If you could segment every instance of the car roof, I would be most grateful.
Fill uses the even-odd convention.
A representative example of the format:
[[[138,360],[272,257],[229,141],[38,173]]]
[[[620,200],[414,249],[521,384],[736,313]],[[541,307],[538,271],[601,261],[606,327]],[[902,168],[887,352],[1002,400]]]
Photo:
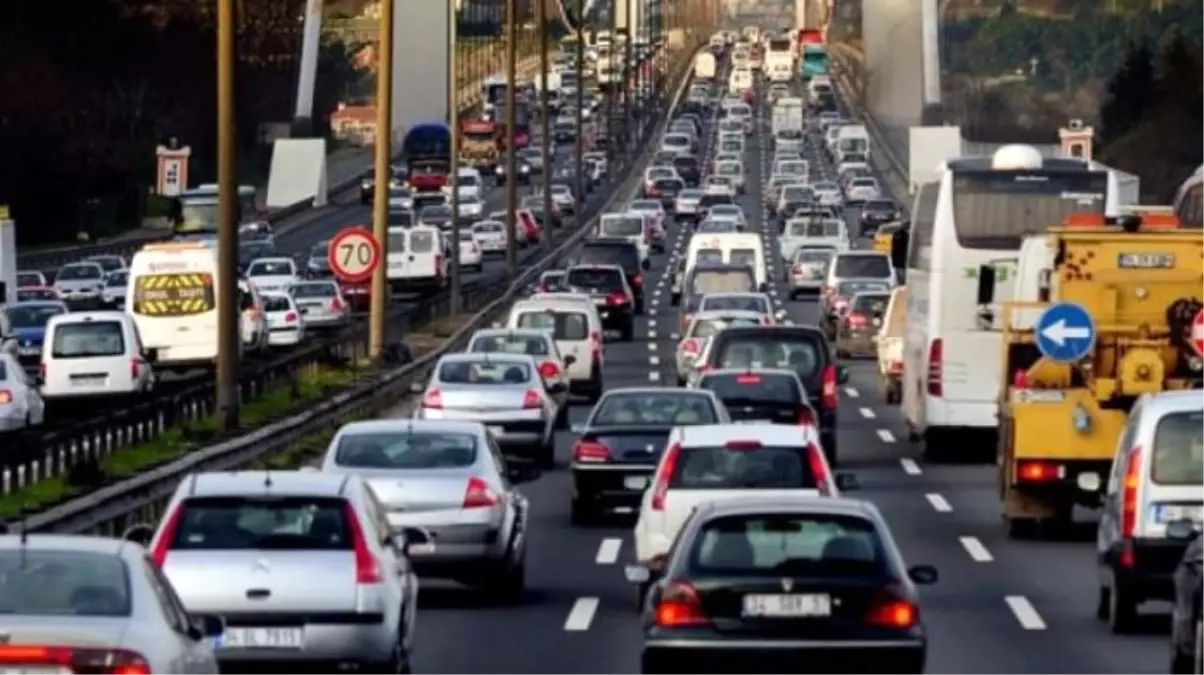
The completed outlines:
[[[567,310],[582,311],[588,306],[593,306],[593,299],[583,294],[575,293],[540,293],[528,298],[518,301],[512,306],[512,310],[529,311]]]
[[[26,536],[19,534],[10,534],[0,535],[0,550],[14,550],[25,549],[33,551],[71,551],[123,557],[131,552],[141,557],[146,553],[140,545],[123,539],[85,535],[49,534],[31,533]]]
[[[532,355],[503,352],[457,352],[442,355],[438,360],[438,364],[449,363],[471,363],[483,361],[496,361],[500,363],[509,362],[523,362],[534,367],[536,362]]]
[[[479,329],[474,332],[470,338],[470,342],[479,337],[489,337],[518,336],[539,337],[548,340],[552,340],[551,334],[548,329],[530,328],[489,328],[485,329]]]
[[[791,494],[778,497],[754,496],[733,500],[710,501],[697,506],[696,510],[701,517],[711,519],[726,516],[762,513],[769,509],[783,513],[838,515],[861,517],[884,526],[885,523],[876,507],[868,501],[843,497],[816,497],[796,495]]]
[[[1199,389],[1186,389],[1188,390],[1166,391],[1144,395],[1142,402],[1142,416],[1149,414],[1160,416],[1172,413],[1199,411],[1204,409],[1204,403]]]
[[[763,313],[751,310],[727,309],[711,309],[698,311],[693,314],[694,321],[698,321],[706,319],[725,318],[745,318],[758,321],[764,317]]]
[[[485,432],[482,422],[466,420],[442,420],[398,418],[385,418],[381,419],[364,420],[347,423],[339,428],[338,435],[344,435],[354,433],[368,433],[410,430],[455,433],[479,434]]]
[[[709,398],[713,398],[713,393],[708,390],[703,390],[684,387],[665,387],[638,386],[634,387],[625,387],[608,389],[603,393],[603,398],[624,394],[641,395],[671,394],[678,395],[692,395],[701,396]]]
[[[769,445],[783,445],[796,447],[800,444],[816,440],[817,435],[813,426],[803,426],[772,424],[768,423],[754,423],[752,424],[721,424],[697,425],[677,427],[678,440],[683,448],[700,447],[714,447],[728,442],[754,439]]]
[[[783,336],[797,335],[812,338],[818,337],[822,339],[824,335],[818,326],[797,325],[784,325],[779,324],[764,326],[742,326],[726,328],[714,337],[753,336],[757,337],[778,335]]]
[[[335,497],[344,496],[347,484],[356,478],[351,475],[303,471],[247,470],[249,471],[207,472],[193,474],[187,484],[186,498],[205,497],[274,495],[279,496],[318,496]]]

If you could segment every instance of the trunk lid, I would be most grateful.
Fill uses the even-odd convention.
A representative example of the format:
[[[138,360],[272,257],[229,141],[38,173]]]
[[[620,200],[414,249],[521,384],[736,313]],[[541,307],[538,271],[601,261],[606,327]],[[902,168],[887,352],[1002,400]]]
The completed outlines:
[[[190,611],[212,613],[338,612],[355,610],[357,597],[354,553],[348,541],[346,550],[266,550],[244,549],[171,550],[163,568],[183,602]]]
[[[611,450],[614,465],[646,465],[650,472],[655,468],[665,447],[671,428],[663,428],[644,426],[632,426],[630,427],[612,427],[586,431],[581,437],[581,441],[590,441],[603,444]]]

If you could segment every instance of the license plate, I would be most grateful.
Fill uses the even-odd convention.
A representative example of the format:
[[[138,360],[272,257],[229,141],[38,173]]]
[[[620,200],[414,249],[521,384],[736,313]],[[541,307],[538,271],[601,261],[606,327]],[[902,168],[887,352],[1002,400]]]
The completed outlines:
[[[831,615],[831,600],[828,594],[750,594],[743,597],[743,615],[757,617],[826,617]]]
[[[502,426],[495,425],[491,425],[486,427],[489,433],[495,436],[500,436],[505,434],[505,428]]]
[[[625,489],[643,491],[649,486],[649,478],[645,476],[628,476],[630,477],[625,477],[623,482]]]
[[[70,380],[72,386],[95,386],[102,385],[105,379],[104,377],[78,377]]]
[[[1204,507],[1197,505],[1165,504],[1159,504],[1154,507],[1156,521],[1163,524],[1184,520],[1189,520],[1199,525],[1202,521],[1202,516],[1204,516]]]
[[[285,628],[268,627],[264,628],[227,628],[218,643],[222,648],[277,649],[301,649],[304,645],[304,637],[303,630],[299,628]]]
[[[41,348],[33,347],[20,347],[18,350],[18,356],[32,356],[41,354]]]
[[[1118,254],[1118,266],[1122,268],[1161,269],[1169,269],[1174,267],[1174,256],[1169,254],[1124,253]]]

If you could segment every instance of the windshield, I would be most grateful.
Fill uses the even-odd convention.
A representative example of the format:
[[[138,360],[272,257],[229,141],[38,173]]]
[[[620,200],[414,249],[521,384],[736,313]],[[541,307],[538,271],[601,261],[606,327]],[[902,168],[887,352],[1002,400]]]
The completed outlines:
[[[57,304],[18,304],[3,309],[13,329],[44,328],[51,317],[67,313],[65,305]]]
[[[414,470],[431,469],[447,469],[470,466],[475,463],[477,454],[477,438],[471,434],[443,432],[431,432],[408,430],[404,432],[354,432],[341,436],[333,461],[339,466],[349,468]]]
[[[103,276],[103,271],[99,265],[91,264],[78,264],[61,267],[56,276],[56,280],[70,281],[77,280],[100,280]]]
[[[97,622],[99,617],[128,617],[132,615],[130,571],[122,558],[114,553],[97,553],[68,550],[40,550],[36,548],[14,547],[0,552],[0,615],[37,617],[48,616],[62,617],[65,622]]]
[[[483,359],[478,361],[456,360],[443,363],[439,368],[437,378],[439,382],[449,384],[494,385],[508,385],[528,383],[531,379],[531,369],[529,363],[505,359]]]
[[[644,425],[666,426],[712,424],[717,422],[715,411],[709,397],[692,393],[661,393],[660,392],[610,394],[605,397],[590,422],[590,426],[611,426]]]
[[[91,321],[87,322],[66,322],[58,325],[54,331],[51,353],[53,358],[61,359],[116,356],[125,355],[126,349],[121,322],[113,321]]]
[[[260,260],[252,263],[248,269],[247,274],[248,277],[261,276],[292,276],[296,273],[291,260],[277,261],[266,261]]]

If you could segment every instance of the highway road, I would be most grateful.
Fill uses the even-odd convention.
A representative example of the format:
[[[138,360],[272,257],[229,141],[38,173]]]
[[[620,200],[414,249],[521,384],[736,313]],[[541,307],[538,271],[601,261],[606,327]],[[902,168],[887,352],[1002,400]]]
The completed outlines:
[[[1166,606],[1155,608],[1140,636],[1112,636],[1093,616],[1096,597],[1092,526],[1083,526],[1080,540],[1019,542],[1006,540],[998,514],[994,465],[929,464],[921,458],[920,448],[909,444],[897,408],[885,406],[876,393],[875,365],[869,361],[849,361],[850,379],[842,391],[839,430],[843,470],[855,473],[862,485],[856,496],[875,502],[886,515],[909,564],[934,563],[942,579],[922,592],[922,616],[930,632],[929,673],[1165,673],[1168,661]],[[414,668],[421,673],[631,673],[639,669],[640,629],[632,588],[624,581],[623,565],[633,562],[632,515],[619,515],[601,527],[572,527],[569,516],[570,478],[566,470],[574,435],[565,431],[557,438],[558,469],[523,487],[532,511],[527,558],[527,595],[517,606],[492,605],[476,591],[446,582],[423,580]],[[668,303],[671,252],[683,251],[688,234],[672,226],[670,254],[655,258],[649,288],[652,293],[647,316],[637,319],[636,341],[606,345],[606,386],[672,385],[676,311]],[[758,196],[767,159],[761,139],[748,152],[749,195],[741,200],[754,230],[766,222]],[[813,323],[818,317],[814,300],[790,301],[779,282],[775,296],[795,322]],[[575,405],[570,416],[574,423],[584,422],[589,406]],[[767,251],[777,251],[774,233],[769,233]],[[780,279],[779,268],[769,278]]]

